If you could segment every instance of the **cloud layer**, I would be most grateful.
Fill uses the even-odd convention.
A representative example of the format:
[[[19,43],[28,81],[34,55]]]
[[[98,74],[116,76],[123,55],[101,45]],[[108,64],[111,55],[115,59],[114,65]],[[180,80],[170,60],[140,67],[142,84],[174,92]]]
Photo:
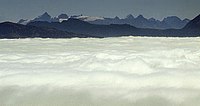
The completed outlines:
[[[72,39],[31,39],[9,40],[0,40],[0,101],[0,105],[49,106],[67,106],[65,105],[86,106],[90,105],[97,106],[130,106],[134,105],[141,106],[159,106],[163,105],[168,106],[191,106],[199,104],[200,94],[200,80],[199,76],[200,62],[200,51],[199,38],[157,38],[135,37],[123,37],[119,38],[115,38],[95,39],[91,38],[83,39],[76,38]]]

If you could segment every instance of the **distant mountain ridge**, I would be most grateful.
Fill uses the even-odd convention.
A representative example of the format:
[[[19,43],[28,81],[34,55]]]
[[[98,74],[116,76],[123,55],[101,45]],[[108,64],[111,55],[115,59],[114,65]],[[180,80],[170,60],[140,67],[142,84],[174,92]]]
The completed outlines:
[[[78,19],[73,18],[69,18],[69,19],[60,23],[61,22],[44,22],[46,21],[41,22],[37,21],[29,23],[28,25],[40,27],[46,27],[55,28],[64,31],[72,32],[77,33],[92,35],[100,37],[110,37],[125,36],[129,35],[136,36],[153,36],[162,37],[160,36],[167,37],[195,37],[200,36],[200,29],[197,27],[196,29],[196,26],[199,26],[199,24],[198,24],[200,20],[199,18],[196,18],[190,22],[185,26],[190,26],[185,28],[179,29],[167,29],[163,30],[159,29],[139,28],[132,26],[128,24],[118,24],[102,25],[92,24],[88,22],[83,21]]]
[[[102,25],[92,24],[88,22],[73,18],[70,18],[61,22],[57,22],[39,21],[34,21],[30,22],[26,25],[17,24],[17,23],[6,22],[0,23],[0,39],[4,39],[5,38],[9,39],[22,38],[72,38],[76,37],[81,38],[91,37],[98,38],[111,37],[132,36],[139,36],[160,37],[200,37],[200,15],[199,15],[189,22],[184,28],[180,29],[167,29],[163,30],[159,29],[141,28],[139,28],[132,26],[128,24],[118,24]],[[51,20],[48,15],[46,15],[45,18]],[[66,18],[66,15],[61,16]],[[119,17],[115,17],[116,20]],[[129,18],[134,18],[130,16]],[[142,18],[142,16],[139,17]]]
[[[153,18],[148,19],[140,15],[135,18],[132,14],[127,15],[126,18],[122,19],[121,19],[118,17],[117,16],[113,18],[97,17],[87,16],[81,15],[77,15],[69,16],[66,14],[60,14],[60,15],[56,17],[51,17],[46,11],[45,13],[31,20],[26,20],[22,19],[17,23],[22,24],[24,24],[25,25],[30,22],[40,21],[55,22],[61,22],[65,20],[68,20],[69,18],[73,18],[88,22],[92,24],[106,25],[115,24],[127,24],[140,28],[144,28],[161,29],[180,29],[184,27],[184,26],[191,20],[187,19],[182,20],[176,16],[172,16],[164,18],[162,21],[158,20],[157,20]]]
[[[98,24],[102,24],[106,25],[113,24],[127,24],[140,28],[144,28],[161,29],[180,29],[184,27],[190,20],[188,19],[181,20],[181,19],[175,16],[171,16],[163,19],[162,21],[154,19],[155,18],[151,18],[149,19],[145,18],[141,15],[139,15],[139,16],[135,18],[131,14],[126,17],[127,18],[122,19],[116,18],[106,18],[103,20],[96,20],[89,23]]]

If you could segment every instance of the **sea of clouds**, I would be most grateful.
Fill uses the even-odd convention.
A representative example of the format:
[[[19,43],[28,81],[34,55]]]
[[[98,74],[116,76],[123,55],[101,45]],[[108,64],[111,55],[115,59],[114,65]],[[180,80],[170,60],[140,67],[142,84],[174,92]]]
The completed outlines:
[[[103,38],[105,39],[87,38],[59,39],[18,39],[12,40],[4,39],[0,40],[0,106],[197,106],[200,102],[200,38],[168,38],[134,37],[120,37],[118,38]]]

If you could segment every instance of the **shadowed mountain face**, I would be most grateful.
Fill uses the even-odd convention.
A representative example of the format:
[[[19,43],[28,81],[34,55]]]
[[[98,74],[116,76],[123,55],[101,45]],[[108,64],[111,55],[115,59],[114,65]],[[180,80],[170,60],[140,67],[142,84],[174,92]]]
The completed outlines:
[[[200,30],[200,15],[198,15],[198,16],[189,22],[184,28],[185,29],[195,29]]]
[[[73,18],[78,19],[83,21],[88,22],[92,24],[106,25],[115,24],[127,24],[140,28],[144,28],[161,29],[180,29],[184,27],[190,20],[188,19],[181,20],[181,19],[175,16],[171,16],[163,19],[162,21],[158,20],[157,20],[153,18],[148,19],[139,14],[139,16],[135,18],[134,16],[130,14],[126,16],[126,18],[121,19],[118,17],[117,16],[113,18],[95,17],[88,16],[78,15],[69,16],[65,14],[62,14],[58,16],[53,18],[47,13],[47,12],[43,14],[32,20],[26,21],[24,22],[21,20],[17,23],[22,24],[26,24],[29,22],[41,21],[52,22],[61,22],[70,18]]]
[[[12,38],[33,38],[37,37],[42,38],[64,38],[81,37],[91,37],[87,35],[86,35],[70,33],[65,31],[61,31],[53,28],[43,28],[45,27],[41,28],[41,27],[39,28],[34,26],[24,25],[8,22],[3,22],[5,23],[0,23],[0,38],[9,38],[7,39]]]

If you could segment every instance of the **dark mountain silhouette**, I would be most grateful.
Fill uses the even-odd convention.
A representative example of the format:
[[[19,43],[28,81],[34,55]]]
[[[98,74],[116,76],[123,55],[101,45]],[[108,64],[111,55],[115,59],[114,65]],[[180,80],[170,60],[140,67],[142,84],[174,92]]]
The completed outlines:
[[[97,36],[100,37],[113,37],[125,35],[142,36],[153,36],[178,37],[192,37],[199,36],[200,34],[199,35],[200,30],[198,30],[192,29],[187,27],[182,29],[169,29],[163,30],[157,29],[139,28],[126,24],[121,24],[123,25],[117,24],[104,25],[100,25],[92,24],[87,22],[72,18],[71,18],[66,21],[60,22],[62,23],[56,22],[51,22],[53,23],[45,22],[32,22],[27,25],[30,25],[40,27],[48,27],[55,28],[61,30],[70,32],[79,33]],[[190,22],[194,23],[193,21],[197,22],[198,25],[198,18],[196,18]],[[140,16],[136,18],[143,20],[145,19],[141,16]],[[199,26],[195,24],[197,23],[194,24],[197,26]],[[192,26],[194,25],[189,25]],[[187,24],[186,26],[188,26]]]
[[[122,19],[121,19],[117,16],[113,18],[109,18],[95,17],[88,16],[78,15],[69,16],[66,14],[61,14],[57,17],[53,17],[53,19],[46,11],[45,13],[32,20],[26,21],[28,20],[24,21],[21,20],[17,23],[22,24],[26,24],[30,22],[40,21],[55,22],[61,22],[68,19],[69,18],[73,18],[88,22],[92,24],[106,25],[115,24],[127,24],[140,28],[144,28],[161,29],[172,29],[170,28],[176,29],[180,29],[184,27],[190,20],[188,19],[181,20],[181,19],[175,16],[172,16],[164,18],[162,21],[158,20],[157,20],[153,18],[148,19],[141,15],[135,18],[132,14],[127,15],[126,18]]]
[[[184,28],[185,29],[196,29],[200,30],[200,15],[199,15],[196,17],[187,24]]]
[[[64,38],[81,37],[93,37],[91,36],[81,34],[77,34],[71,33],[65,31],[61,31],[53,28],[43,28],[45,27],[41,28],[41,27],[39,28],[34,26],[24,25],[8,22],[3,22],[5,23],[0,23],[0,38],[9,38],[7,39],[13,38],[11,39],[16,38],[33,38],[37,37],[44,38]]]
[[[183,29],[185,32],[186,33],[192,35],[200,35],[200,15],[199,15],[196,17],[187,24]]]

